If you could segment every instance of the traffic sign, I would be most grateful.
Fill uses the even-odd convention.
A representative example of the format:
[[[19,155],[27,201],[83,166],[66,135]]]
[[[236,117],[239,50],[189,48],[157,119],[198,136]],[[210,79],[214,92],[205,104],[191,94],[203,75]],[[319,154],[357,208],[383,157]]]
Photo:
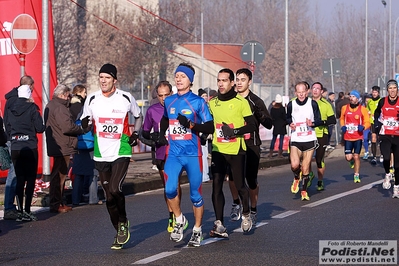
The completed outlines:
[[[262,62],[265,56],[265,51],[263,47],[259,42],[255,41],[247,41],[243,46],[240,53],[241,55],[241,59],[245,62],[249,62],[254,65],[259,64]]]
[[[11,39],[15,48],[17,49],[19,53],[24,54],[28,54],[32,52],[35,48],[37,44],[38,40],[38,28],[35,20],[28,14],[19,14],[14,20],[12,24],[11,33]]]

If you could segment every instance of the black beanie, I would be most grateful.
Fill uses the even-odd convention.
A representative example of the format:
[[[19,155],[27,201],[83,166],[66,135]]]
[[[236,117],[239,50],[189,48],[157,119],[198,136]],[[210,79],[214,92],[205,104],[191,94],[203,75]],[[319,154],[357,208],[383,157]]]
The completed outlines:
[[[204,89],[200,88],[198,91],[198,96],[200,96],[207,93]]]
[[[107,63],[108,64],[104,64],[101,68],[99,72],[99,74],[102,73],[106,73],[110,75],[115,79],[117,79],[117,70],[115,66],[111,64]]]

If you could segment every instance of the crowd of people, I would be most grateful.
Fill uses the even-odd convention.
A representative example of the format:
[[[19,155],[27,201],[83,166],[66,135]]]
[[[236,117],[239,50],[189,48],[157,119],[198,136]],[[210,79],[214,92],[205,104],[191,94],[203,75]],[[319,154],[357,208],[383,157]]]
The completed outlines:
[[[326,170],[325,153],[329,148],[335,124],[339,123],[341,144],[344,148],[345,157],[353,171],[354,183],[362,182],[360,176],[361,150],[365,150],[363,159],[376,164],[377,146],[379,142],[385,174],[383,189],[390,189],[393,176],[399,166],[399,159],[398,84],[394,79],[387,82],[388,96],[380,99],[380,87],[374,86],[370,95],[361,96],[355,89],[347,95],[339,92],[338,99],[319,82],[310,85],[303,80],[295,85],[295,97],[284,104],[282,95],[277,94],[268,109],[263,100],[251,91],[252,72],[244,67],[234,72],[226,67],[217,73],[217,91],[201,89],[195,94],[192,89],[195,73],[194,67],[185,63],[179,64],[174,72],[174,82],[177,92],[173,94],[172,85],[169,81],[161,81],[154,87],[154,101],[145,113],[145,120],[135,99],[130,93],[117,88],[117,67],[108,63],[100,68],[98,75],[100,89],[88,95],[85,85],[76,85],[72,90],[67,86],[59,83],[53,91],[53,98],[44,108],[43,118],[39,107],[31,100],[35,82],[31,76],[22,76],[19,85],[5,95],[4,126],[0,132],[0,145],[9,147],[12,162],[7,175],[4,205],[4,219],[20,221],[33,221],[38,220],[31,208],[38,166],[38,134],[45,133],[46,138],[47,154],[52,160],[50,179],[50,213],[66,213],[72,211],[86,196],[89,204],[102,204],[98,197],[98,179],[104,192],[106,208],[115,233],[110,249],[119,250],[130,240],[130,223],[127,216],[125,198],[122,189],[132,154],[132,148],[142,142],[152,147],[154,155],[153,162],[164,185],[164,197],[168,214],[167,232],[173,242],[181,242],[189,223],[181,208],[180,176],[185,170],[190,184],[190,195],[194,216],[192,234],[187,246],[199,247],[203,239],[202,224],[204,209],[202,186],[203,182],[212,182],[212,201],[215,217],[214,226],[208,234],[212,237],[229,237],[224,220],[225,197],[223,191],[223,185],[227,177],[232,198],[230,220],[241,221],[241,230],[247,234],[257,224],[259,185],[257,180],[261,149],[260,125],[273,131],[268,158],[272,158],[276,146],[279,158],[283,157],[284,136],[289,135],[289,161],[294,176],[290,191],[295,194],[299,192],[302,201],[310,200],[308,189],[317,175],[317,191],[325,190],[323,179]],[[67,205],[64,199],[65,182],[68,175],[73,178],[72,207]],[[395,178],[392,197],[399,198],[399,178]],[[317,171],[313,172],[310,164],[315,157]],[[130,130],[129,118],[134,118],[134,130]]]

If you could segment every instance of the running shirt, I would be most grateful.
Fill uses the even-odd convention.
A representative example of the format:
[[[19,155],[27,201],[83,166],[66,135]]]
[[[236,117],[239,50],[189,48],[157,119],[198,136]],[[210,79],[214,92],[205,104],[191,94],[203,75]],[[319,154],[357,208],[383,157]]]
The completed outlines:
[[[367,110],[369,111],[370,117],[370,123],[373,124],[374,124],[374,113],[377,107],[379,102],[381,99],[380,97],[376,99],[373,98],[368,101],[367,106]]]
[[[169,120],[169,133],[168,137],[169,147],[168,154],[178,156],[202,156],[202,152],[200,140],[198,132],[189,128],[186,128],[180,124],[177,118],[179,113],[185,116],[194,123],[199,124],[213,121],[207,104],[203,98],[189,91],[189,92],[182,95],[174,94],[166,98],[164,104],[165,107],[163,116],[167,117]]]
[[[350,108],[350,104],[346,104],[348,105],[343,106],[341,110],[341,116],[340,120],[341,126],[346,126],[347,129],[343,136],[344,140],[349,141],[363,140],[363,132],[358,132],[358,126],[363,125],[365,130],[370,127],[370,122],[369,115],[367,110],[364,106],[358,105],[355,109]]]
[[[291,101],[289,104],[293,105],[292,106],[291,121],[295,124],[296,128],[293,132],[291,129],[291,142],[307,142],[312,141],[317,139],[316,136],[315,130],[313,127],[309,127],[306,122],[307,118],[312,121],[315,121],[314,111],[312,105],[313,100],[307,97],[305,104],[299,105],[296,100]]]
[[[128,143],[130,134],[128,114],[129,112],[135,117],[139,117],[141,111],[134,98],[130,93],[117,89],[111,97],[105,97],[100,90],[93,93],[88,96],[85,102],[83,112],[81,119],[82,119],[89,115],[92,122],[94,131],[94,161],[103,162],[112,162],[121,157],[131,157],[132,153],[132,148]]]
[[[160,130],[160,122],[164,112],[164,106],[163,106],[158,101],[158,103],[151,105],[148,109],[145,116],[144,122],[142,128],[145,131],[155,132],[159,132]],[[156,145],[156,150],[155,155],[156,159],[165,161],[166,146],[162,145]]]
[[[252,115],[251,109],[247,100],[241,96],[237,94],[234,98],[224,101],[219,100],[218,97],[213,98],[209,103],[210,110],[213,116],[214,120],[215,127],[215,131],[213,135],[213,150],[224,154],[237,155],[240,149],[246,150],[246,145],[244,140],[245,136],[237,136],[230,138],[224,136],[221,128],[223,124],[223,122],[227,124],[232,128],[239,128],[244,126],[245,122],[244,118]]]
[[[380,132],[380,135],[399,135],[399,123],[398,119],[399,105],[395,103],[394,105],[390,104],[388,100],[388,97],[384,97],[382,101],[383,101],[383,104],[381,110],[380,120],[382,124]]]
[[[334,116],[334,111],[331,104],[326,100],[326,99],[322,98],[317,101],[316,101],[319,107],[320,112],[321,116],[321,120],[326,121],[328,117],[333,116]],[[324,125],[323,125],[316,127],[315,130],[317,138],[319,138],[323,137],[324,134],[328,134],[328,126]]]

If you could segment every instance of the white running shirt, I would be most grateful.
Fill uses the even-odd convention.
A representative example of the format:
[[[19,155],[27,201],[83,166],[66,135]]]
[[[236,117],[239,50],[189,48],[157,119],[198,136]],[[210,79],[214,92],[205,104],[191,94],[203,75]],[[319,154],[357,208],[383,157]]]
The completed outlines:
[[[111,97],[105,97],[100,90],[90,94],[85,101],[83,112],[81,119],[90,116],[90,121],[94,127],[94,160],[100,162],[112,162],[121,157],[130,157],[132,154],[132,148],[128,142],[130,134],[128,115],[129,111],[136,118],[140,116],[141,111],[135,99],[130,93],[117,89]]]

